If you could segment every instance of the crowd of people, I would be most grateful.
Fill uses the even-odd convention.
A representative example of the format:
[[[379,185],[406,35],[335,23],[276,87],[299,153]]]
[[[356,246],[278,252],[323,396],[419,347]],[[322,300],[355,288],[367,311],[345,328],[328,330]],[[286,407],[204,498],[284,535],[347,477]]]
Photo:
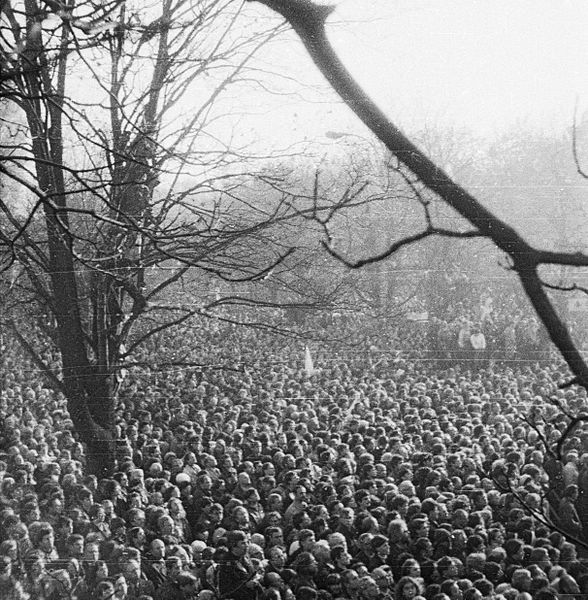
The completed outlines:
[[[41,375],[9,340],[1,358],[0,425],[0,599],[5,600],[168,600],[198,598],[204,600],[515,600],[585,598],[588,593],[588,422],[583,421],[560,442],[569,417],[588,408],[586,390],[560,387],[567,373],[558,362],[443,367],[415,356],[413,340],[397,335],[394,343],[407,351],[378,355],[379,341],[371,340],[362,351],[333,347],[315,355],[314,372],[307,371],[300,344],[254,330],[204,322],[179,334],[183,347],[192,346],[202,368],[130,369],[123,383],[116,412],[117,464],[112,476],[100,479],[86,471],[85,449],[78,440],[63,397],[47,387]],[[163,334],[143,354],[174,350],[179,338]]]
[[[553,353],[546,331],[528,305],[517,302],[517,296],[505,290],[498,299],[488,291],[468,302],[456,302],[440,313],[431,317],[427,325],[428,347],[432,354],[442,359],[466,359],[473,358],[481,367],[492,361],[524,361],[535,362],[551,358]]]

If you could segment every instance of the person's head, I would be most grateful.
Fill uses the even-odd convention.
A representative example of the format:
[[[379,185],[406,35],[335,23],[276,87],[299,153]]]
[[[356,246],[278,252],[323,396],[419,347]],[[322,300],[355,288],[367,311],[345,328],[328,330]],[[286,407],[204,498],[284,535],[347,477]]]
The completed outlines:
[[[249,548],[249,537],[246,533],[236,530],[227,532],[227,546],[230,552],[236,557],[242,557],[246,555]]]
[[[492,528],[487,531],[488,547],[490,548],[501,547],[505,540],[504,534],[501,528]]]
[[[471,588],[466,589],[463,594],[463,600],[483,600],[483,596],[481,591],[474,587],[469,587]]]
[[[116,517],[111,520],[110,526],[112,538],[116,540],[121,543],[125,543],[126,539],[126,525],[124,520],[120,518]]]
[[[471,580],[472,577],[469,575],[475,572],[479,573],[483,572],[486,560],[486,555],[482,552],[470,553],[472,554],[467,555],[466,560],[466,571]]]
[[[51,571],[50,587],[51,587],[50,597],[54,599],[67,599],[71,598],[71,594],[70,594],[72,586],[71,580],[68,572],[65,568]]]
[[[29,524],[36,521],[39,521],[40,517],[40,511],[38,506],[36,502],[30,502],[23,507],[21,511],[21,518],[25,523]]]
[[[138,582],[141,576],[141,566],[139,560],[129,559],[123,563],[123,573],[128,583],[134,583]]]
[[[54,547],[54,532],[52,526],[48,523],[42,523],[36,531],[34,545],[45,553],[49,553],[53,551]]]
[[[354,580],[358,580],[358,573],[353,569],[346,569],[341,572],[341,581],[344,588],[348,589],[349,584]]]
[[[30,578],[33,579],[39,576],[44,572],[45,568],[45,559],[43,553],[39,550],[34,550],[27,553],[24,562],[25,569]]]
[[[504,548],[507,554],[507,559],[511,562],[515,562],[519,564],[523,561],[524,555],[524,543],[518,539],[512,538],[505,541]]]
[[[183,598],[194,598],[198,590],[198,586],[199,582],[197,577],[196,577],[191,573],[187,571],[183,571],[178,574],[176,580],[176,584],[181,592]]]
[[[372,546],[371,544],[375,534],[369,532],[365,532],[358,536],[357,543],[360,550],[367,554],[372,554]]]
[[[99,559],[88,568],[89,576],[93,583],[99,582],[107,579],[109,575],[109,571],[107,562],[103,560]]]
[[[82,571],[80,561],[76,558],[72,557],[67,560],[66,567],[71,580],[75,580],[82,575]]]
[[[200,473],[197,479],[197,485],[201,490],[205,492],[209,492],[212,488],[213,483],[211,478],[208,474],[204,473]]]
[[[565,498],[566,498],[572,501],[576,501],[578,499],[579,489],[578,491],[578,486],[574,484],[571,484],[566,487],[563,494]]]
[[[303,578],[310,577],[314,577],[318,570],[318,565],[316,560],[313,555],[309,552],[302,552],[297,556],[293,565],[295,568],[298,575]]]
[[[79,489],[77,495],[78,501],[81,507],[87,512],[90,510],[94,502],[93,499],[93,494],[91,490],[86,487]]]
[[[55,529],[58,536],[62,538],[66,538],[73,533],[73,520],[65,515],[60,515],[57,520]]]
[[[286,554],[283,548],[279,546],[271,546],[267,551],[267,557],[269,562],[276,570],[280,571],[284,566],[286,562]]]
[[[266,528],[264,532],[264,536],[266,540],[266,545],[269,549],[274,546],[284,546],[284,539],[283,532],[281,527],[271,526]]]
[[[0,555],[0,582],[10,580],[12,573],[12,566],[13,562],[9,556],[5,555]]]
[[[326,581],[326,586],[327,590],[331,593],[334,598],[341,596],[343,591],[342,580],[341,576],[337,573],[332,573],[327,576]]]
[[[336,546],[331,549],[331,560],[337,567],[342,568],[347,568],[350,563],[352,558],[345,546]]]
[[[66,545],[69,556],[79,559],[82,559],[84,556],[85,543],[84,538],[81,534],[71,534],[67,539]]]
[[[520,592],[529,592],[531,588],[532,577],[531,572],[527,569],[521,568],[516,570],[512,573],[511,580],[512,586]]]
[[[278,517],[280,517],[280,512],[282,508],[284,501],[282,497],[279,493],[274,492],[270,493],[267,499],[267,507],[268,513],[275,512],[277,513]]]
[[[206,513],[209,520],[214,523],[219,523],[222,521],[224,513],[222,505],[218,503],[213,503],[207,508]]]
[[[543,547],[536,547],[532,549],[529,558],[529,562],[540,567],[547,574],[552,566],[549,554],[547,548]]]
[[[18,555],[18,544],[15,540],[10,539],[3,541],[0,545],[0,555],[9,557],[13,563],[18,560],[19,556]]]
[[[141,509],[137,507],[133,507],[128,512],[128,524],[130,528],[137,527],[145,527],[146,517],[145,512]]]
[[[175,581],[182,570],[182,559],[178,556],[169,556],[165,561],[165,570],[167,578],[173,581]]]
[[[297,591],[296,596],[296,600],[315,600],[318,598],[318,594],[317,590],[312,587],[308,586],[300,586]]]
[[[168,515],[164,514],[158,518],[157,523],[158,530],[162,536],[168,536],[173,534],[174,528],[174,522],[172,518]]]
[[[562,542],[560,549],[560,555],[559,560],[560,564],[565,565],[575,561],[577,558],[577,550],[575,545],[569,542]]]
[[[402,563],[401,572],[400,571],[401,576],[409,576],[415,578],[415,579],[421,576],[420,565],[416,559],[409,558]]]
[[[62,500],[58,497],[54,497],[49,499],[46,505],[46,510],[47,514],[54,518],[59,515],[63,512],[63,504]]]
[[[383,558],[381,559],[386,559],[390,552],[390,546],[387,538],[382,535],[378,534],[372,537],[370,545],[373,553],[377,556]]]
[[[445,579],[441,584],[440,588],[440,592],[447,595],[451,600],[462,600],[463,593],[461,589],[457,583],[454,579]]]
[[[276,572],[267,572],[264,577],[264,586],[269,588],[284,589],[284,582],[280,574]]]
[[[154,559],[159,560],[164,558],[166,549],[165,544],[161,539],[155,538],[150,544],[150,550],[151,554]]]
[[[534,600],[558,600],[559,596],[555,591],[549,588],[545,588],[547,589],[538,590],[533,597]]]
[[[413,578],[409,576],[405,576],[400,579],[396,585],[395,590],[395,600],[411,600],[416,597],[419,593],[419,586],[417,581]]]
[[[393,575],[391,569],[387,566],[377,567],[377,568],[372,571],[372,576],[378,587],[381,592],[386,593],[392,588],[394,582]]]
[[[129,546],[139,549],[143,549],[147,540],[146,533],[142,527],[134,527],[128,530],[128,542]]]
[[[305,503],[308,497],[308,491],[307,489],[304,485],[298,484],[294,486],[294,497],[296,501],[301,503]]]
[[[299,532],[298,539],[301,550],[308,552],[312,552],[313,549],[316,542],[314,531],[307,529],[303,529]]]
[[[101,581],[96,585],[94,593],[94,598],[97,600],[110,600],[114,597],[115,593],[115,589],[113,583],[105,580],[106,581]]]
[[[361,586],[361,594],[362,600],[375,600],[379,597],[380,593],[380,589],[377,584],[375,580],[372,576],[366,575],[361,577],[359,581]]]
[[[106,515],[104,508],[101,504],[93,503],[88,512],[89,517],[91,521],[98,524],[104,522]]]
[[[404,542],[408,539],[408,529],[406,523],[404,519],[398,518],[391,521],[388,526],[388,535],[390,542],[394,544]]]
[[[557,590],[563,597],[567,596],[578,595],[582,592],[581,591],[576,581],[572,576],[567,573],[562,573],[559,578],[557,582]]]
[[[112,582],[114,587],[115,597],[118,600],[126,600],[128,593],[128,583],[126,578],[123,573],[119,573],[113,578]]]
[[[249,514],[247,510],[244,506],[236,506],[232,512],[232,516],[235,521],[239,526],[244,527],[249,525],[250,519]]]
[[[442,580],[448,579],[455,580],[458,576],[459,571],[457,561],[454,557],[445,556],[437,561],[437,569]]]
[[[252,507],[257,506],[260,501],[260,495],[256,488],[252,488],[247,491],[245,498],[245,501],[247,505],[252,506]]]
[[[340,511],[339,518],[340,524],[350,527],[353,525],[354,516],[355,516],[353,509],[349,507],[345,507]]]

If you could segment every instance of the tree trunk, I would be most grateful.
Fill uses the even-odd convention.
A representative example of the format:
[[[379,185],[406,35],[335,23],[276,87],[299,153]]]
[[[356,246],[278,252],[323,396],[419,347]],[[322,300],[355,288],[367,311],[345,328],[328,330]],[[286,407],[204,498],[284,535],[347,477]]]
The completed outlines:
[[[75,430],[86,449],[87,465],[87,471],[101,478],[112,474],[115,466],[116,444],[113,425],[113,420],[108,416],[113,413],[115,401],[114,396],[105,391],[109,387],[101,382],[100,378],[90,377],[90,381],[96,381],[98,385],[81,381],[79,374],[71,377],[64,377],[64,385],[66,389],[68,410],[73,421]],[[103,407],[101,420],[92,418],[92,413],[98,415]],[[88,409],[93,406],[92,412]]]
[[[38,67],[25,72],[24,81],[28,97],[24,106],[30,133],[38,185],[47,198],[43,205],[48,251],[48,270],[52,291],[52,306],[59,336],[58,343],[62,358],[63,386],[71,418],[82,443],[86,445],[90,472],[104,476],[114,468],[114,387],[108,383],[109,377],[100,372],[90,363],[80,309],[80,301],[76,273],[79,266],[74,258],[74,237],[71,230],[67,204],[66,185],[62,168],[63,158],[63,136],[62,119],[67,53],[60,58],[57,74],[57,84],[53,86],[39,26],[40,13],[35,0],[26,0],[27,20],[27,43],[24,52],[30,65]],[[67,43],[67,28],[64,28],[63,44]]]

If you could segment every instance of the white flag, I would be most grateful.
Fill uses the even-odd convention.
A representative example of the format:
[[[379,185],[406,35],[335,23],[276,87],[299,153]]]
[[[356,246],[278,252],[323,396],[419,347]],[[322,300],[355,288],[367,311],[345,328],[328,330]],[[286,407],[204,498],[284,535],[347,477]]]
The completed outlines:
[[[313,375],[315,371],[314,369],[312,357],[309,349],[307,345],[305,348],[305,354],[304,369],[307,376],[309,377]]]

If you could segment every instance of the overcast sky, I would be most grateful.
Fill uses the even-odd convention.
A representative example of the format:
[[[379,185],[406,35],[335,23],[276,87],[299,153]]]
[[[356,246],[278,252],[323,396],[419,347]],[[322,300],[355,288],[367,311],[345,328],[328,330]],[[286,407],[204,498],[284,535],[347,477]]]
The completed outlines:
[[[398,125],[409,131],[425,124],[465,127],[477,134],[490,135],[504,131],[516,123],[559,131],[571,125],[576,99],[580,116],[588,105],[588,1],[575,0],[342,0],[331,20],[330,37],[346,64],[378,103]],[[273,110],[260,109],[264,116],[252,125],[258,136],[268,139],[278,135],[292,139],[315,138],[330,130],[361,132],[361,128],[346,109],[329,104],[329,94],[305,92],[307,96],[327,102],[320,105],[284,99],[268,101]],[[321,80],[294,38],[285,36],[264,58],[272,69],[297,78],[301,85],[318,84]],[[267,17],[267,10],[257,5],[255,10]]]

